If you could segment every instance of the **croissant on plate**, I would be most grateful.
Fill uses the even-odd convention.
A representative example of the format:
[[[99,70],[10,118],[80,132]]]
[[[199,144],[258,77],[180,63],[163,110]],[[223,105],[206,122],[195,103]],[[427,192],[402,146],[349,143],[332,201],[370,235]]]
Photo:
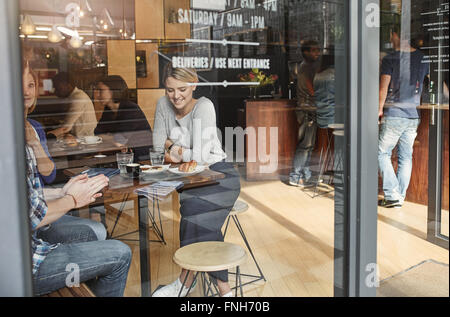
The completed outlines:
[[[197,162],[194,160],[191,161],[186,163],[181,164],[179,167],[179,171],[184,172],[192,172],[196,169],[197,165]]]

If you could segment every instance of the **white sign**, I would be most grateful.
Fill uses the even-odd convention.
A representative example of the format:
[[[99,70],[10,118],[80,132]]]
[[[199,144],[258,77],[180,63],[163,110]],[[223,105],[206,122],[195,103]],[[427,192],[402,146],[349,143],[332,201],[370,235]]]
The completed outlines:
[[[380,26],[380,7],[375,3],[369,3],[366,7],[365,11],[367,12],[366,21],[366,26],[369,28],[379,28]]]
[[[192,8],[197,9],[215,10],[219,11],[223,11],[225,10],[226,2],[228,0],[193,0]]]
[[[67,27],[72,28],[76,28],[80,27],[80,8],[78,4],[76,3],[69,3],[65,8],[65,12],[68,13],[65,20],[66,24]]]

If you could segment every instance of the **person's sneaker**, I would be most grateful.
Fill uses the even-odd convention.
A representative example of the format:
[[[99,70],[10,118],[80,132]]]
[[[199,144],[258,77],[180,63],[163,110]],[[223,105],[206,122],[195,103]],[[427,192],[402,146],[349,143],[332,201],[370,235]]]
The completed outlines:
[[[310,180],[305,180],[300,178],[296,181],[295,179],[290,178],[289,180],[289,184],[293,186],[304,188],[311,187],[315,185],[315,183]]]
[[[398,200],[389,200],[383,199],[379,201],[379,206],[387,208],[401,208],[402,206],[401,202]]]
[[[170,284],[163,287],[157,290],[153,293],[152,297],[176,297],[180,294],[180,297],[186,297],[188,293],[189,289],[189,287],[183,287],[183,291],[180,293],[181,287],[182,289],[182,284],[179,278],[178,277],[175,281]],[[196,281],[194,281],[192,287],[190,291],[194,290],[196,285]]]
[[[229,292],[221,296],[222,297],[234,297],[233,293],[231,292],[233,291],[229,291]]]
[[[295,179],[290,178],[289,180],[289,184],[293,186],[300,187],[304,187],[304,183],[303,179],[293,180]]]

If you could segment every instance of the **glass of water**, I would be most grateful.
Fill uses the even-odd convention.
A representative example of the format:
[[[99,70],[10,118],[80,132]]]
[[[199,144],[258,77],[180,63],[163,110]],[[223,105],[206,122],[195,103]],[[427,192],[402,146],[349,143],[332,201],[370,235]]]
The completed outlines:
[[[164,163],[164,151],[155,150],[151,150],[150,153],[150,157],[151,165],[156,166],[165,164]]]
[[[127,174],[127,172],[126,168],[127,164],[133,163],[134,155],[133,153],[117,153],[116,156],[116,158],[119,170],[120,170],[120,174]]]

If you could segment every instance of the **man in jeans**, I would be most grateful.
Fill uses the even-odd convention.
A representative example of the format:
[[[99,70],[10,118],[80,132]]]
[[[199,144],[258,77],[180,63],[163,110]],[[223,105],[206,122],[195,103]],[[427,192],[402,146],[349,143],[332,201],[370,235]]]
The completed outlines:
[[[379,109],[380,127],[378,150],[379,169],[383,180],[384,199],[380,201],[380,206],[400,208],[404,202],[412,171],[412,163],[413,145],[417,134],[417,130],[420,120],[419,112],[416,106],[419,106],[425,77],[429,74],[428,64],[423,63],[424,54],[413,48],[406,39],[401,39],[399,27],[395,27],[391,32],[391,41],[395,51],[383,58],[381,68]],[[392,165],[391,157],[392,151],[397,146],[398,155],[398,169],[396,174]]]
[[[309,180],[311,176],[311,172],[309,168],[309,163],[310,157],[315,145],[317,129],[317,119],[316,108],[314,102],[314,77],[319,67],[320,49],[319,45],[316,41],[310,40],[302,43],[301,47],[302,55],[304,59],[299,68],[297,76],[297,96],[299,109],[296,111],[297,117],[300,127],[299,126],[298,142],[289,179],[289,184],[294,186],[305,187],[309,185]]]
[[[71,209],[83,207],[94,201],[102,195],[98,192],[108,185],[108,178],[103,175],[89,178],[85,175],[72,178],[63,188],[53,189],[44,189],[38,176],[36,158],[30,146],[26,144],[27,166],[27,179],[30,221],[32,232],[31,237],[32,267],[34,290],[34,295],[43,295],[67,286],[73,286],[86,281],[96,296],[122,296],[124,291],[131,259],[131,252],[128,246],[119,241],[111,240],[102,240],[106,235],[104,227],[100,224],[86,219],[82,219],[64,215]]]

